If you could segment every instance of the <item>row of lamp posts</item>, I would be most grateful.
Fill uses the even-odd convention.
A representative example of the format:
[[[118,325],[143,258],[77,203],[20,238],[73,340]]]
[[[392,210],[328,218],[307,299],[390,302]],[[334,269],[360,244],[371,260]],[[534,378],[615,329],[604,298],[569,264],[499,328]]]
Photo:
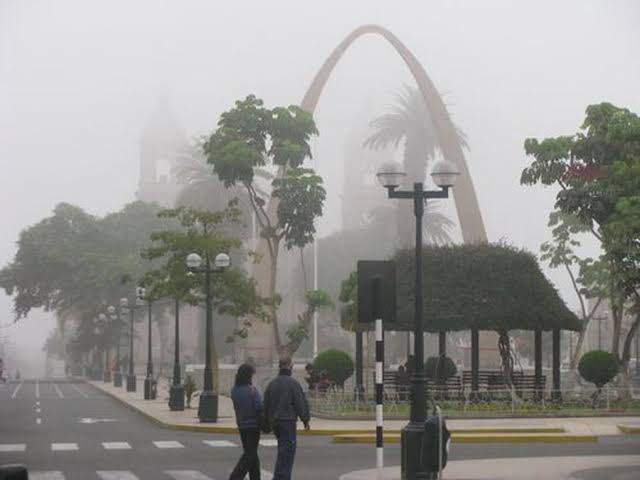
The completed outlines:
[[[125,323],[125,318],[129,315],[129,331],[128,374],[126,378],[126,391],[135,393],[137,384],[134,369],[134,311],[143,306],[145,299],[147,304],[148,328],[147,370],[144,385],[144,400],[154,399],[153,388],[152,330],[152,302],[143,287],[137,287],[135,305],[131,305],[126,297],[120,298],[119,309],[112,305],[94,319],[95,326],[94,334],[103,338],[105,360],[102,378],[104,382],[112,382],[117,387],[122,387],[121,354],[120,350],[122,328]],[[211,344],[213,333],[212,317],[211,274],[224,271],[230,264],[230,257],[225,253],[221,253],[216,256],[212,264],[207,253],[204,259],[196,253],[192,253],[187,256],[186,263],[190,273],[204,273],[204,281],[206,320],[205,345],[205,365],[203,377],[203,388],[199,398],[198,416],[201,422],[216,422],[218,417],[218,395],[213,389],[212,351]],[[179,318],[179,301],[176,299],[175,330],[175,342],[173,378],[170,390],[169,406],[171,410],[184,410],[184,390],[181,380]],[[118,331],[114,372],[112,377],[109,359],[109,342],[104,339],[113,331],[112,325],[116,325]],[[97,358],[102,361],[100,349],[96,347]]]

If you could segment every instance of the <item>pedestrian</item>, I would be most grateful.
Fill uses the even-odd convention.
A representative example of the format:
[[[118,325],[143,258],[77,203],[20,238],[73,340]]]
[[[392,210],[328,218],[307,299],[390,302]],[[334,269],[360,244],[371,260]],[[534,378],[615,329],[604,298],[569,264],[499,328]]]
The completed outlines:
[[[312,394],[316,389],[317,384],[319,379],[314,367],[312,363],[308,363],[305,367],[305,380],[308,385],[308,391]]]
[[[238,368],[233,389],[231,393],[237,424],[242,442],[243,452],[228,480],[243,480],[248,472],[250,480],[260,480],[260,466],[258,454],[258,447],[260,439],[260,419],[263,409],[262,400],[256,387],[252,385],[252,378],[255,373],[255,367],[246,363]]]
[[[298,417],[302,421],[306,430],[310,429],[310,417],[308,403],[301,386],[298,381],[291,377],[292,363],[291,358],[280,358],[278,376],[268,384],[264,397],[264,411],[276,437],[278,445],[276,462],[274,471],[273,480],[291,480],[296,448],[296,425]]]
[[[324,369],[320,374],[320,379],[317,385],[317,391],[320,396],[325,396],[330,389],[332,385],[328,372]]]

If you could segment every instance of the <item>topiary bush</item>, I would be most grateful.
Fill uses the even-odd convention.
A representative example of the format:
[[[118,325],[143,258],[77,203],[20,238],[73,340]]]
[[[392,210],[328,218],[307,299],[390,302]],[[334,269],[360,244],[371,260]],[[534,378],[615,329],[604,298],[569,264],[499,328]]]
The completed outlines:
[[[454,362],[451,358],[446,356],[440,357],[433,356],[428,358],[425,364],[425,372],[428,378],[432,379],[447,380],[457,374],[457,368]]]
[[[319,374],[323,371],[327,371],[330,380],[337,386],[343,388],[345,381],[352,376],[354,369],[354,363],[350,355],[343,351],[335,349],[328,349],[318,354],[313,363],[315,371]]]
[[[618,363],[616,357],[612,354],[605,351],[598,350],[585,353],[581,358],[578,367],[578,371],[583,379],[596,385],[597,390],[592,397],[592,405],[595,409],[597,400],[601,392],[602,387],[614,379],[618,372]]]

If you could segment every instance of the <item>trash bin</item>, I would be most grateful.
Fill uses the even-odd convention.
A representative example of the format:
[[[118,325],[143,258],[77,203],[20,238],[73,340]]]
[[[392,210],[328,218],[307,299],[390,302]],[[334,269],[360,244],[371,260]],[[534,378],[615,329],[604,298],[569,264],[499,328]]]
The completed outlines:
[[[22,465],[4,465],[0,467],[0,480],[28,480],[28,473],[26,467]]]
[[[423,445],[423,451],[422,462],[426,471],[436,473],[445,468],[448,458],[448,449],[450,437],[450,433],[446,425],[446,421],[443,417],[435,416],[431,416],[424,422],[425,433]]]

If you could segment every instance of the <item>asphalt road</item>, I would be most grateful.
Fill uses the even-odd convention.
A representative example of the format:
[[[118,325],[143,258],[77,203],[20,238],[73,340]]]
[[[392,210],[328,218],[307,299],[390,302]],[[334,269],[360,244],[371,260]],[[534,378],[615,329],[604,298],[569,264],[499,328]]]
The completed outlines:
[[[0,384],[0,464],[21,463],[28,466],[32,479],[59,480],[63,479],[150,480],[168,479],[187,480],[226,480],[240,453],[236,436],[204,434],[163,429],[85,383],[72,383],[62,380],[27,380],[20,383]],[[596,455],[638,455],[640,451],[640,438],[629,435],[605,437],[596,444],[495,444],[453,445],[450,459],[467,459]],[[372,445],[332,445],[327,437],[299,437],[294,478],[308,480],[322,480],[337,479],[342,473],[374,467],[375,453]],[[273,437],[269,435],[264,437],[260,452],[264,479],[269,480],[276,454]],[[400,463],[399,445],[389,445],[385,450],[385,464],[396,465]]]

